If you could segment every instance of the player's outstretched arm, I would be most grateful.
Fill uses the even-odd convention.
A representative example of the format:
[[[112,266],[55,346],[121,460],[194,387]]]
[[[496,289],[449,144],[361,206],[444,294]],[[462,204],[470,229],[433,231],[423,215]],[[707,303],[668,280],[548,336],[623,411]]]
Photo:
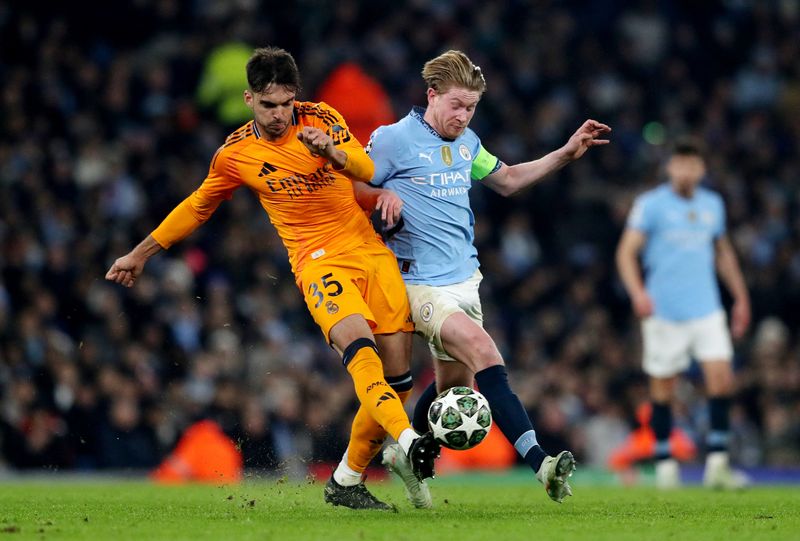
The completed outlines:
[[[106,279],[123,285],[127,287],[132,287],[142,272],[146,261],[153,255],[159,252],[162,248],[155,240],[152,235],[148,235],[143,241],[127,254],[117,259],[112,265],[105,276]]]
[[[610,140],[602,138],[611,132],[611,128],[605,124],[589,119],[571,136],[565,145],[537,160],[510,166],[503,165],[499,170],[483,179],[485,184],[503,196],[513,195],[541,180],[551,173],[560,169],[570,162],[579,158],[591,147],[608,144]]]
[[[381,218],[385,225],[390,228],[394,226],[400,218],[403,202],[401,198],[394,192],[387,189],[377,188],[362,182],[352,182],[356,200],[361,208],[371,213],[377,210],[381,212]]]

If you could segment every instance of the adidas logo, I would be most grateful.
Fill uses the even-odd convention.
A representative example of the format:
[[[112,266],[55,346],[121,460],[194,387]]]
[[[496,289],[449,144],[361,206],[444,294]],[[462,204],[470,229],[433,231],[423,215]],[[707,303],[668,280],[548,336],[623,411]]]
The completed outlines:
[[[261,170],[258,176],[261,177],[269,175],[269,174],[274,172],[278,169],[277,168],[271,164],[267,162],[263,162]]]
[[[396,399],[396,396],[392,393],[387,391],[382,395],[379,397],[376,405],[376,409],[378,407],[384,402],[391,399]]]

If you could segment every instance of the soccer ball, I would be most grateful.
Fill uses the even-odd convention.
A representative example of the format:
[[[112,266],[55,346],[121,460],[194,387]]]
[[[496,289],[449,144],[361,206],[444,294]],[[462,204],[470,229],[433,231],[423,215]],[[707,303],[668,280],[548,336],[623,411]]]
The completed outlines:
[[[479,444],[487,435],[492,425],[491,413],[488,402],[482,394],[469,387],[459,386],[450,388],[438,395],[431,405],[428,411],[428,420],[430,428],[436,441],[442,446],[456,450],[464,450],[472,448]]]

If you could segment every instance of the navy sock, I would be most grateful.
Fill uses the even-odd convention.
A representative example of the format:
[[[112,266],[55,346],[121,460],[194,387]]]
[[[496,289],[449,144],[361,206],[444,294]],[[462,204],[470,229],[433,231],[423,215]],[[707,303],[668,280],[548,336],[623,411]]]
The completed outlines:
[[[707,452],[727,451],[728,447],[730,423],[729,417],[730,401],[729,397],[715,397],[709,399],[709,408],[710,430],[707,436]]]
[[[509,386],[506,368],[502,365],[495,365],[475,373],[475,379],[482,394],[487,398],[492,412],[493,421],[534,471],[538,471],[547,454],[538,444],[535,433],[527,413],[519,399]]]
[[[430,431],[427,414],[430,406],[438,395],[436,388],[436,382],[434,381],[426,388],[420,396],[415,406],[412,421],[412,427],[417,433],[422,434]]]
[[[660,460],[670,458],[669,438],[672,430],[672,416],[671,405],[668,403],[660,403],[652,401],[652,415],[650,424],[655,434],[656,440],[655,459]]]

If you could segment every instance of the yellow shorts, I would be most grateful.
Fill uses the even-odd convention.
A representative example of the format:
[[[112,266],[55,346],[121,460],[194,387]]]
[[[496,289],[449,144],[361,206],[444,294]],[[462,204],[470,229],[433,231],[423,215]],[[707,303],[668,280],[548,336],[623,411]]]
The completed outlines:
[[[365,318],[375,334],[390,334],[401,331],[410,332],[414,330],[406,289],[395,257],[389,249],[376,240],[365,243],[344,254],[336,255],[308,263],[298,275],[298,284],[302,291],[309,311],[330,343],[329,331],[334,325],[347,316],[358,314]]]

